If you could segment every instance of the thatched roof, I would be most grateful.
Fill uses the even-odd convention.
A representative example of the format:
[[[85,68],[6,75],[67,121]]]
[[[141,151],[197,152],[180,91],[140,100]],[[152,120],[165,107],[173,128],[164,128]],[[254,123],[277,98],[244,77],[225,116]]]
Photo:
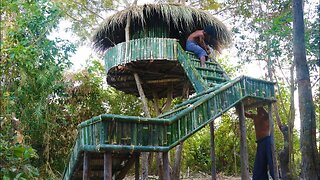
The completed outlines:
[[[212,15],[204,11],[181,5],[163,4],[147,4],[142,6],[132,6],[111,16],[106,19],[95,33],[94,32],[93,39],[94,46],[98,51],[103,51],[121,42],[125,42],[125,29],[127,21],[127,18],[131,18],[130,31],[135,31],[149,27],[155,27],[162,24],[169,29],[169,38],[174,38],[178,39],[183,43],[190,33],[198,29],[202,29],[208,25],[211,25],[215,28],[216,34],[211,44],[215,48],[219,47],[223,48],[227,46],[231,43],[231,34],[223,23]]]

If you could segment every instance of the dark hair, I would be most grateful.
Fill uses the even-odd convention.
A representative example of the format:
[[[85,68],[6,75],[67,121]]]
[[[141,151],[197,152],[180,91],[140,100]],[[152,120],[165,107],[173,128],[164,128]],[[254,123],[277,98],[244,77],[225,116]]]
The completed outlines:
[[[209,25],[210,26],[206,26],[204,30],[204,32],[211,36],[214,36],[215,34],[215,30],[213,26]]]
[[[257,109],[257,113],[266,118],[267,120],[268,118],[268,112],[262,107],[258,107]]]

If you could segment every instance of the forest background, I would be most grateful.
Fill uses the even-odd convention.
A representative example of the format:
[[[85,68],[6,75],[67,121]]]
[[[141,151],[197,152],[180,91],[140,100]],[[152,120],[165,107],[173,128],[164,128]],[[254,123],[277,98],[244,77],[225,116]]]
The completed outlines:
[[[102,55],[95,53],[90,56],[83,67],[71,70],[73,63],[78,63],[71,60],[78,47],[85,45],[90,46],[90,38],[94,31],[107,16],[121,9],[143,1],[111,0],[100,1],[94,0],[1,0],[1,38],[0,73],[1,77],[0,92],[0,177],[4,179],[31,179],[35,178],[60,180],[77,132],[76,128],[79,123],[94,116],[105,113],[132,115],[143,115],[139,98],[125,94],[107,86],[105,81],[106,73],[103,66]],[[309,123],[300,117],[296,107],[297,92],[298,82],[296,76],[293,48],[293,23],[292,2],[288,0],[274,1],[203,0],[175,1],[158,0],[152,3],[180,3],[208,11],[223,21],[233,33],[234,39],[233,46],[228,50],[224,50],[218,60],[232,78],[245,73],[245,68],[250,72],[254,68],[262,74],[258,78],[275,81],[278,102],[275,106],[276,131],[275,135],[279,164],[284,163],[288,169],[288,179],[294,179],[300,176],[303,160],[299,146],[306,140],[296,124]],[[315,130],[317,157],[319,157],[320,105],[320,56],[319,51],[320,7],[317,1],[304,1],[305,44],[308,70],[310,77],[315,120],[309,126]],[[216,165],[218,172],[228,175],[240,175],[240,140],[238,119],[233,110],[224,115],[215,123]],[[181,174],[191,171],[196,172],[210,173],[210,129],[206,127],[183,143]],[[253,122],[246,121],[250,171],[252,170],[256,145]],[[68,31],[74,35],[72,41],[51,34],[58,31],[60,22],[68,23]],[[150,174],[155,174],[155,165]]]

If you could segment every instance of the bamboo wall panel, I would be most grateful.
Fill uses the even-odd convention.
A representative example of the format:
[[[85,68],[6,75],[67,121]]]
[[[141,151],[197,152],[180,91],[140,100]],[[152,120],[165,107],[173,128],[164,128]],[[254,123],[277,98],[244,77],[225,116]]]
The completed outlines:
[[[108,49],[105,54],[104,59],[106,66],[107,72],[111,68],[115,66],[125,64],[133,61],[146,60],[177,60],[177,51],[175,48],[178,43],[176,39],[162,38],[143,38],[131,40],[127,42],[120,43],[113,47]]]

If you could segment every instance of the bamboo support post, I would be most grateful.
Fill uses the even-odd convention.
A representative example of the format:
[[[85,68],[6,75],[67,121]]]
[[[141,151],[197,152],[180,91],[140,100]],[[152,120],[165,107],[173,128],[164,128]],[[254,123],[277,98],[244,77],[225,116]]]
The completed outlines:
[[[162,112],[168,112],[170,109],[172,103],[173,97],[173,86],[170,86],[167,91],[167,97],[166,102],[162,109]]]
[[[159,116],[161,113],[159,106],[159,98],[157,92],[153,91],[152,94],[153,92],[153,105],[157,116]]]
[[[88,152],[84,152],[83,161],[83,180],[88,180],[89,178],[89,157]]]
[[[272,105],[271,102],[268,106],[269,125],[270,129],[271,143],[272,158],[273,162],[274,179],[274,180],[278,180],[279,179],[279,175],[278,171],[276,155],[275,149],[274,132],[274,124],[272,116]]]
[[[140,166],[140,153],[136,153],[135,156],[135,180],[139,180],[140,176],[139,174]]]
[[[212,180],[216,180],[216,172],[215,155],[215,149],[214,136],[215,138],[214,131],[214,119],[210,124],[210,148],[211,146],[210,150],[211,164],[211,172]],[[208,102],[207,109],[208,118],[211,119],[212,113],[211,114],[212,103]],[[216,110],[216,105],[214,105],[214,110]]]
[[[112,156],[111,152],[104,152],[104,180],[112,180]]]
[[[145,94],[141,85],[141,81],[138,74],[136,73],[134,73],[134,77],[136,82],[137,88],[139,92],[140,97],[143,105],[143,110],[145,114],[145,116],[149,118],[151,117],[150,114],[148,107],[147,100],[145,96]],[[142,174],[141,179],[143,180],[147,180],[148,178],[148,165],[149,167],[148,160],[148,152],[144,152],[141,154],[142,162]]]
[[[163,152],[163,170],[164,168],[163,180],[170,180],[170,175],[169,160],[169,153],[167,152]]]
[[[148,107],[147,100],[145,94],[141,85],[141,81],[139,75],[136,73],[134,73],[134,77],[136,82],[137,88],[139,92],[139,95],[143,104],[143,110],[145,114],[145,116],[149,118],[151,117],[150,114]]]
[[[163,173],[164,175],[163,167],[163,163],[162,154],[161,152],[157,152],[155,156],[156,156],[156,161],[158,172],[157,171],[158,175],[158,179],[160,180],[163,180]],[[154,91],[153,92],[153,105],[156,112],[156,114],[158,117],[161,113],[161,109],[159,107],[159,100],[158,93]]]
[[[211,148],[210,152],[211,158],[211,168],[212,180],[216,180],[216,172],[215,157],[215,150],[214,135],[214,122],[213,120],[210,124],[210,142]]]
[[[245,119],[244,110],[244,106],[242,102],[240,102],[238,107],[237,108],[238,113],[239,117],[240,131],[240,150],[241,168],[241,179],[245,180],[250,179],[249,174],[248,154],[248,151],[246,139],[246,132]]]

